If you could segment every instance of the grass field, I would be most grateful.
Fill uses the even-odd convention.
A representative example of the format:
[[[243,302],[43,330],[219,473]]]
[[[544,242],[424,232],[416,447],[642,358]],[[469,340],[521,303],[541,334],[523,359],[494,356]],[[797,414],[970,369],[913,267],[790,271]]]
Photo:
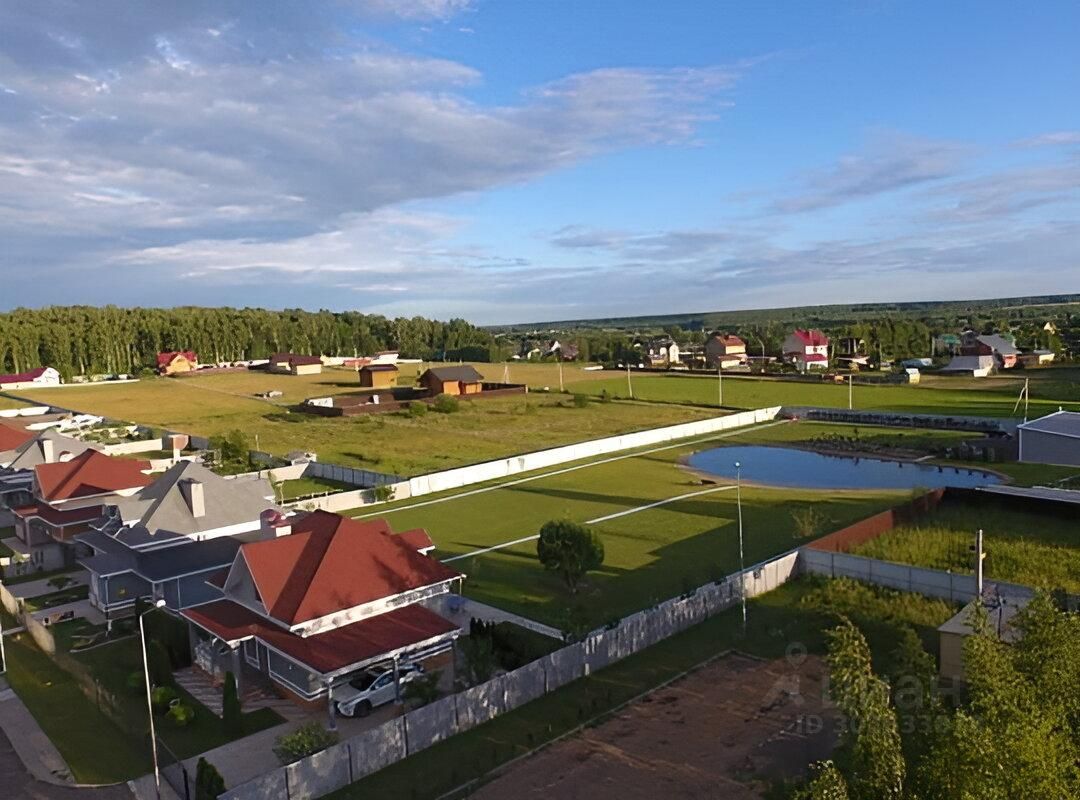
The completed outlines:
[[[698,441],[596,462],[572,471],[548,470],[509,482],[391,504],[367,515],[385,517],[396,531],[424,526],[437,544],[436,556],[445,559],[536,534],[543,522],[557,518],[589,523],[602,537],[606,551],[604,567],[590,576],[576,596],[569,593],[555,575],[544,571],[537,560],[534,540],[489,553],[455,560],[451,564],[468,574],[463,590],[474,598],[561,627],[571,624],[570,613],[590,624],[604,623],[735,571],[739,566],[736,492],[731,484],[704,486],[690,473],[677,467],[680,458],[714,443]],[[821,516],[819,534],[837,528],[904,500],[907,492],[815,491],[743,487],[745,562],[747,566],[799,545],[792,513],[813,504]],[[790,429],[789,437],[812,436],[826,426],[784,423],[729,435],[715,443],[746,443]],[[651,508],[646,506],[682,495],[686,497]]]
[[[954,386],[948,379],[938,379],[918,385],[855,386],[853,396],[855,409],[914,413],[1003,417],[1012,415],[1022,382],[1001,380],[975,385],[962,379]],[[725,408],[744,409],[780,405],[848,408],[848,386],[831,383],[789,381],[743,376],[725,376],[723,383]],[[632,376],[633,397],[645,400],[716,407],[718,399],[717,378],[704,376],[643,374]],[[1061,397],[1062,384],[1048,384],[1054,393],[1047,395],[1040,394],[1038,383],[1032,388],[1031,417],[1049,413],[1063,406],[1071,410],[1080,409],[1075,391]],[[606,390],[612,397],[629,397],[626,375],[603,379],[594,377],[568,383],[567,390],[597,395]]]
[[[304,381],[304,391],[293,391],[297,397],[311,396],[316,379],[327,380],[327,375],[297,377],[239,373],[180,379],[153,379],[127,384],[99,385],[38,392],[40,399],[90,413],[211,437],[237,429],[246,432],[251,446],[280,455],[299,448],[317,452],[320,460],[404,475],[412,475],[609,435],[706,418],[716,413],[701,409],[637,403],[595,403],[577,409],[566,395],[534,394],[461,403],[461,410],[453,414],[431,413],[416,419],[404,412],[347,418],[329,418],[289,411],[288,408],[232,391],[239,380],[253,382],[244,390],[263,391],[268,382]]]
[[[4,395],[0,395],[0,410],[4,410],[17,409],[26,407],[30,404],[22,400],[10,397]]]
[[[855,549],[856,554],[885,560],[962,573],[974,572],[974,559],[971,550],[977,529],[984,529],[986,558],[985,563],[986,575],[990,578],[1046,589],[1062,588],[1071,593],[1080,593],[1080,531],[1073,515],[1042,514],[1017,510],[987,499],[977,505],[945,506],[918,524],[899,527]]]
[[[878,672],[888,671],[893,665],[892,654],[903,626],[912,626],[928,646],[936,637],[936,628],[956,611],[947,603],[841,580],[831,581],[802,578],[750,602],[748,633],[742,637],[740,611],[733,608],[695,627],[476,728],[457,735],[329,796],[333,800],[376,797],[408,797],[418,800],[432,800],[569,731],[602,718],[609,711],[732,647],[765,658],[781,658],[800,645],[812,653],[824,653],[824,631],[836,623],[838,614],[848,614],[866,634]]]

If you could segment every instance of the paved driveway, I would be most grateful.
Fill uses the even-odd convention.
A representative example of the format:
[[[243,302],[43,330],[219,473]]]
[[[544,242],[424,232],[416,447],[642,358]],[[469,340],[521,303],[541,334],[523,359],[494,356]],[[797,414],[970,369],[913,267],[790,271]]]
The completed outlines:
[[[11,744],[6,734],[0,729],[0,791],[4,800],[132,800],[132,795],[126,785],[100,788],[83,788],[59,786],[39,781],[28,773]]]

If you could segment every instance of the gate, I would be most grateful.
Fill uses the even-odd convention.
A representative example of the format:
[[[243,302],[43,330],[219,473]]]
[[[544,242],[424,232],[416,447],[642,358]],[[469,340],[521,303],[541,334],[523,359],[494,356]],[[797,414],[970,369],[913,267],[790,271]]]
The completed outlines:
[[[194,781],[190,777],[187,769],[183,763],[159,737],[157,743],[160,774],[162,778],[173,790],[180,800],[193,800],[194,794]]]

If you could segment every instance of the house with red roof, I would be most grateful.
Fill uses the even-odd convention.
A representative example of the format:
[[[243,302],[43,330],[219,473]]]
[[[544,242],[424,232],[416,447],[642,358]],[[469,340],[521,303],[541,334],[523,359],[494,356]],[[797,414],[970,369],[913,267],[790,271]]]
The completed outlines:
[[[41,463],[34,467],[30,489],[31,499],[27,504],[11,508],[16,538],[33,563],[43,569],[53,569],[73,565],[76,557],[73,537],[91,529],[91,524],[101,517],[109,500],[134,494],[151,482],[149,461],[110,457],[96,450],[89,449],[67,460]]]
[[[812,369],[824,369],[828,367],[829,361],[829,339],[824,333],[818,330],[812,330],[796,329],[784,340],[782,350],[783,359],[787,362],[795,365],[802,373]]]
[[[52,367],[42,366],[35,369],[24,372],[4,375],[0,375],[0,390],[12,390],[32,388],[47,386],[56,386],[62,383],[60,373]]]
[[[195,352],[188,350],[183,351],[164,351],[157,354],[156,362],[158,373],[165,376],[198,370],[198,358]]]
[[[434,545],[423,530],[394,534],[386,520],[356,520],[317,510],[294,522],[286,518],[279,520],[279,536],[241,544],[229,569],[215,579],[223,598],[181,611],[190,624],[194,662],[215,677],[231,670],[238,680],[245,669],[260,673],[284,695],[303,702],[332,701],[334,684],[346,683],[355,672],[380,666],[396,668],[400,663],[418,663],[426,667],[452,668],[452,645],[460,628],[428,607],[429,602],[459,587],[465,575],[423,554]]]
[[[15,457],[22,446],[36,437],[38,433],[13,425],[9,425],[0,419],[0,468],[8,465]]]

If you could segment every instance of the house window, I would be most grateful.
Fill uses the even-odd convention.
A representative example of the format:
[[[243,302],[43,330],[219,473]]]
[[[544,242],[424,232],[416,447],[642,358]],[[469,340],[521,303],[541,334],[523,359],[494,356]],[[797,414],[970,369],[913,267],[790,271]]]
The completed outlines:
[[[249,665],[257,669],[259,668],[258,647],[257,641],[253,639],[249,639],[243,642],[244,656]]]

